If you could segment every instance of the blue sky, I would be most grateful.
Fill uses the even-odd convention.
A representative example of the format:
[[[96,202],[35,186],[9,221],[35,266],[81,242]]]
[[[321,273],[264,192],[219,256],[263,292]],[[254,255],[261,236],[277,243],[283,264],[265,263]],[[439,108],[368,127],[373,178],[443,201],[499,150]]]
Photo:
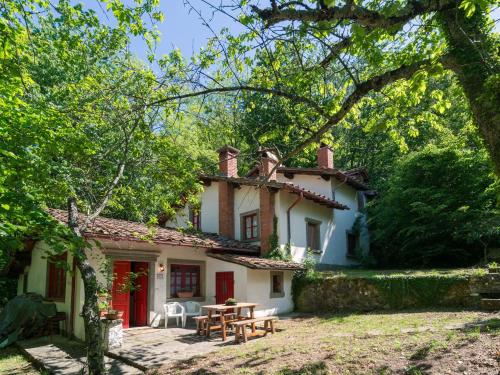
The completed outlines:
[[[164,22],[157,25],[162,35],[160,44],[157,47],[156,52],[158,56],[169,52],[175,48],[179,48],[184,56],[190,56],[206,44],[207,39],[213,36],[212,32],[203,23],[203,21],[197,13],[191,10],[188,5],[185,5],[183,0],[162,0],[160,8],[165,17]],[[209,23],[211,28],[216,32],[227,26],[235,35],[244,30],[243,26],[235,22],[225,15],[219,14],[213,14],[212,8],[201,0],[190,0],[191,5],[199,11],[204,19]],[[134,39],[131,46],[132,51],[145,60],[147,49],[144,41],[140,39]],[[208,0],[214,2],[214,0]]]

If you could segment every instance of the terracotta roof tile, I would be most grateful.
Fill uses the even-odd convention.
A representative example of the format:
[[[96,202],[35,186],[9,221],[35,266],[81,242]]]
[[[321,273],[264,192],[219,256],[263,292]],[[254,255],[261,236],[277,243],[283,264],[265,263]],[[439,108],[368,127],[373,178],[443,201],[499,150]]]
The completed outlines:
[[[312,175],[327,176],[331,176],[335,178],[341,182],[344,182],[349,185],[359,190],[369,190],[369,187],[365,183],[354,177],[354,173],[347,173],[335,168],[305,168],[283,167],[278,167],[277,172],[285,174],[299,174]]]
[[[299,263],[285,261],[265,258],[262,258],[257,256],[243,255],[224,253],[207,252],[207,255],[213,258],[237,264],[253,269],[276,270],[299,270],[304,269],[304,265]]]
[[[84,233],[84,235],[119,240],[142,241],[151,241],[158,244],[168,244],[180,246],[201,247],[211,249],[221,249],[255,254],[260,252],[260,248],[257,246],[230,239],[216,234],[199,232],[182,232],[176,229],[170,228],[165,228],[157,226],[151,227],[141,223],[102,217],[99,217],[92,222]],[[61,223],[67,224],[67,211],[56,209],[48,209],[48,212]],[[86,216],[80,213],[79,219],[84,220]]]
[[[259,179],[238,177],[215,176],[203,175],[202,174],[201,179],[207,181],[228,181],[238,185],[263,186],[270,187],[268,188],[283,189],[293,194],[301,195],[306,199],[310,200],[322,205],[332,208],[343,210],[348,210],[349,207],[318,193],[306,189],[294,184],[288,182],[264,181]]]

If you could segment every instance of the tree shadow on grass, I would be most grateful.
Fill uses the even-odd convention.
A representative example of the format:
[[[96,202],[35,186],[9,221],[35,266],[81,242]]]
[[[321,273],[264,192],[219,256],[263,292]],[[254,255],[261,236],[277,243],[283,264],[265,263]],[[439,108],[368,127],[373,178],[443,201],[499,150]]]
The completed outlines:
[[[282,375],[325,375],[329,373],[328,367],[324,361],[318,361],[314,362],[308,363],[298,369],[294,369],[286,368],[280,370],[277,374]]]

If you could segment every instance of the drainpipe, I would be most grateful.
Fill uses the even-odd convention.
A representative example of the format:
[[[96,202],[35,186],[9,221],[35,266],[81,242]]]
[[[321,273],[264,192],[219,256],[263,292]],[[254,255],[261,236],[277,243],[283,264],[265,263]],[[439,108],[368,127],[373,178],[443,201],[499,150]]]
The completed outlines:
[[[291,209],[301,201],[303,200],[303,193],[301,192],[298,198],[291,204],[287,210],[287,243],[290,244],[291,236],[291,230],[290,217],[290,213]]]

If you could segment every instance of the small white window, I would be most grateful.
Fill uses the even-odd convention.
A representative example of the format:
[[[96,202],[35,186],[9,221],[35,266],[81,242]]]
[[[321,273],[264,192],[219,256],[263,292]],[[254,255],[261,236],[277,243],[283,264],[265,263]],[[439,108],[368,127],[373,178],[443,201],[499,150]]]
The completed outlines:
[[[284,292],[284,276],[283,272],[277,271],[273,271],[269,273],[271,277],[270,280],[270,287],[271,291],[270,294],[270,298],[279,298],[284,297],[285,293]]]

